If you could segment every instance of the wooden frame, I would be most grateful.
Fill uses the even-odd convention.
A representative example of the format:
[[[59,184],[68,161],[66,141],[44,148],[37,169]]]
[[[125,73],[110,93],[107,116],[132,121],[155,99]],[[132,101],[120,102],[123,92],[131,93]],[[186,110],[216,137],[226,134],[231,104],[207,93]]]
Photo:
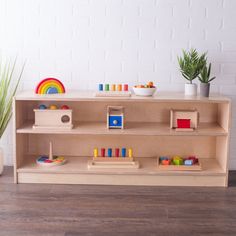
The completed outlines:
[[[197,110],[177,110],[171,109],[170,112],[170,127],[171,129],[175,129],[175,131],[192,131],[196,129],[197,129],[198,123],[198,114]],[[190,121],[190,127],[186,128],[179,128],[177,124],[178,119],[189,119]]]
[[[124,129],[124,107],[120,106],[108,106],[107,109],[107,128],[110,129]],[[117,118],[119,119],[116,119]]]
[[[40,96],[33,93],[23,92],[16,97],[13,103],[14,138],[13,142],[14,152],[14,177],[15,183],[43,183],[66,184],[102,184],[125,185],[200,186],[228,186],[228,164],[231,111],[231,102],[227,97],[213,96],[209,98],[188,98],[183,95],[166,93],[147,98],[132,96],[128,98],[95,98],[93,93],[85,92],[73,92],[66,94],[61,94]],[[116,148],[114,147],[132,147],[135,152],[135,161],[140,162],[140,168],[124,168],[115,164],[117,168],[94,168],[88,169],[88,161],[93,161],[91,154],[93,147]],[[66,104],[73,110],[73,129],[34,129],[34,113],[33,109],[42,103],[46,105],[55,104],[61,105]],[[157,156],[172,156],[175,155],[184,156],[193,155],[199,158],[202,170],[198,171],[192,170],[160,170],[157,166]],[[196,130],[189,132],[176,132],[170,128],[170,109],[177,110],[197,110],[199,114],[199,124]],[[42,168],[36,164],[36,158],[47,150],[49,141],[53,142],[55,155],[63,155],[67,161],[65,165],[48,168]],[[126,126],[124,130],[110,129],[106,128],[107,117],[106,112],[108,106],[121,106],[125,108],[125,114]]]

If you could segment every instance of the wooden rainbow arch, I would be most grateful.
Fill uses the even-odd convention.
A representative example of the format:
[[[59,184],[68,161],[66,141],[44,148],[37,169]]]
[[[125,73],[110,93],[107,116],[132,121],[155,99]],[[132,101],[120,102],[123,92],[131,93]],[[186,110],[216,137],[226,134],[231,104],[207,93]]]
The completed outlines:
[[[47,79],[43,79],[37,86],[35,90],[35,93],[38,94],[50,94],[65,93],[65,88],[61,81],[57,79],[53,78],[45,78]]]

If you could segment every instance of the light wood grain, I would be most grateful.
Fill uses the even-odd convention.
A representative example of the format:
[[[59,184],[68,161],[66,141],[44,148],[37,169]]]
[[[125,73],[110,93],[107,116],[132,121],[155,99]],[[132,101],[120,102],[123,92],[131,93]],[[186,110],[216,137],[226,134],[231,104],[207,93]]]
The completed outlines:
[[[221,126],[216,123],[200,123],[198,128],[192,132],[177,132],[169,127],[169,123],[147,122],[127,122],[125,125],[125,129],[107,129],[105,122],[78,122],[74,123],[74,128],[70,130],[55,129],[45,128],[37,129],[33,129],[33,121],[29,121],[21,126],[21,127],[17,129],[16,133],[37,134],[48,133],[55,134],[59,133],[60,134],[80,134],[103,135],[146,135],[151,136],[155,135],[160,136],[158,135],[169,136],[185,136],[186,134],[192,136],[206,135],[207,136],[219,136],[223,135],[224,137],[227,133]]]
[[[227,186],[228,172],[228,144],[230,129],[230,117],[231,111],[229,98],[220,96],[213,96],[209,98],[194,97],[186,97],[180,94],[158,94],[153,97],[140,97],[132,96],[128,98],[96,98],[91,92],[75,92],[59,95],[37,95],[26,92],[16,96],[14,116],[14,129],[15,181],[21,183],[35,183],[108,184],[141,185],[202,186]],[[106,148],[133,148],[134,156],[140,164],[140,169],[111,168],[87,169],[87,163],[91,158],[94,147]],[[48,105],[53,104],[60,106],[64,104],[68,105],[73,112],[73,129],[69,130],[42,129],[38,130],[33,129],[34,119],[34,110],[40,104]],[[178,155],[185,157],[193,154],[201,159],[202,171],[160,171],[157,167],[156,158],[163,155],[169,156]],[[192,132],[180,132],[170,129],[170,109],[179,110],[196,110],[199,114],[199,127]],[[54,155],[64,155],[70,161],[64,166],[40,169],[35,165],[35,157],[47,154],[48,145],[51,140],[54,145]],[[121,106],[125,108],[125,130],[107,130],[106,125],[106,111],[108,106]]]

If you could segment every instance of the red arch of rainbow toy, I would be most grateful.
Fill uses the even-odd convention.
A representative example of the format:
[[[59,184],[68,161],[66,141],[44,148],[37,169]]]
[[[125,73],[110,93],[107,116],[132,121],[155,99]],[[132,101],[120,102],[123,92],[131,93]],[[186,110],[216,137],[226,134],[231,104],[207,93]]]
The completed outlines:
[[[35,90],[35,93],[38,94],[49,94],[49,89],[54,89],[55,92],[53,93],[65,93],[65,88],[61,81],[57,79],[53,78],[45,78],[47,79],[43,79],[37,86]]]

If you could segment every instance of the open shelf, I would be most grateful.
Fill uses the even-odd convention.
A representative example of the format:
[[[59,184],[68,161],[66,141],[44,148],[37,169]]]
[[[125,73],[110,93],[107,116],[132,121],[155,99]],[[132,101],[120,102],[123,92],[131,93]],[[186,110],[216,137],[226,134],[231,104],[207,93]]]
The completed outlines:
[[[231,114],[231,102],[227,97],[219,96],[211,96],[210,98],[188,97],[182,94],[160,93],[153,97],[140,97],[134,96],[122,98],[98,98],[91,92],[68,92],[64,94],[42,95],[35,94],[31,91],[21,93],[14,99],[13,108],[14,138],[13,142],[14,150],[14,161],[15,165],[14,172],[15,183],[41,183],[64,184],[91,184],[169,186],[228,186],[228,157]],[[136,169],[119,168],[89,169],[87,163],[93,153],[94,148],[98,148],[100,154],[101,149],[132,148],[136,161],[139,161],[140,168]],[[53,123],[58,125],[57,129],[44,128],[34,129],[35,117],[34,109],[38,108],[41,103],[47,106],[54,105],[59,108],[63,105],[67,105],[72,112],[72,118],[73,128],[65,130],[59,121],[60,117],[45,117],[43,125],[48,123],[47,119],[51,118]],[[187,157],[193,155],[200,159],[202,170],[162,170],[157,167],[157,156],[167,156],[172,157],[176,155]],[[176,131],[170,128],[171,110],[197,111],[197,119],[199,123],[195,131]],[[43,167],[36,164],[36,157],[41,154],[48,154],[49,142],[53,142],[53,155],[63,156],[69,161],[65,165],[52,167]],[[108,106],[122,106],[124,110],[124,129],[107,129],[107,110]]]
[[[165,123],[149,122],[143,123],[145,122],[130,122],[126,123],[125,129],[121,130],[122,129],[107,129],[106,123],[102,122],[81,122],[75,123],[73,129],[69,130],[51,129],[45,128],[37,129],[33,129],[33,121],[29,121],[29,122],[23,125],[18,130],[17,128],[17,133],[40,134],[74,134],[97,135],[155,135],[173,136],[190,135],[188,136],[195,135],[199,135],[216,136],[227,135],[226,131],[216,123],[200,123],[199,127],[195,131],[189,132],[177,132],[169,127],[169,124]]]
[[[89,170],[87,167],[87,161],[93,159],[90,157],[65,157],[68,162],[64,165],[60,166],[48,167],[44,167],[37,165],[35,161],[36,157],[31,156],[26,158],[27,161],[16,171],[22,173],[59,173],[63,174],[64,173],[83,174],[87,173],[94,174],[115,174],[119,175],[126,174],[132,175],[132,174],[155,175],[197,175],[195,176],[204,175],[225,175],[226,173],[222,169],[216,159],[212,158],[211,159],[207,158],[202,158],[200,159],[202,167],[202,171],[169,171],[159,170],[157,166],[157,157],[151,157],[135,158],[135,160],[139,161],[141,168],[139,169],[93,169]]]

